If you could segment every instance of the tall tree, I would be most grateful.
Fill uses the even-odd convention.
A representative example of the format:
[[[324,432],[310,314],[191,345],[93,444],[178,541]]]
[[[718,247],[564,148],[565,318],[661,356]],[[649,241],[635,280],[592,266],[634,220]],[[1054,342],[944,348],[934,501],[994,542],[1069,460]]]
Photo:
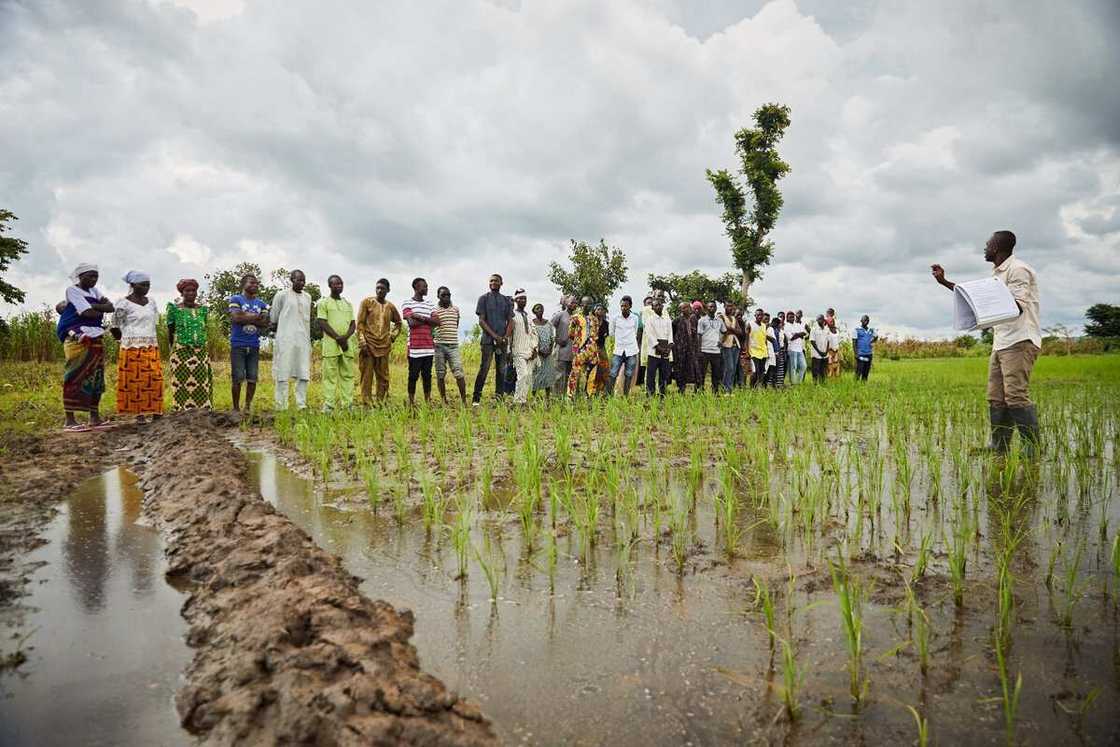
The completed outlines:
[[[3,235],[8,228],[5,224],[9,221],[19,220],[16,216],[8,210],[0,209],[0,301],[7,303],[21,303],[25,297],[24,291],[4,281],[3,276],[7,271],[12,262],[16,261],[23,255],[28,253],[27,242],[21,239],[13,237],[7,237]]]
[[[740,171],[751,193],[751,206],[748,212],[748,196],[737,178],[726,170],[707,171],[707,178],[716,191],[717,203],[723,206],[722,220],[731,244],[733,262],[741,273],[740,288],[743,297],[749,297],[749,286],[761,276],[762,268],[770,262],[774,246],[767,238],[778,217],[783,204],[783,199],[776,182],[790,171],[790,166],[781,159],[777,151],[777,146],[790,122],[790,107],[772,103],[760,107],[754,114],[755,128],[744,128],[735,133],[736,151],[741,162]]]
[[[1085,315],[1089,322],[1084,327],[1085,334],[1094,337],[1120,337],[1120,306],[1100,303],[1092,306],[1086,311]]]
[[[572,239],[569,254],[572,270],[567,270],[555,261],[550,263],[549,279],[564,295],[588,296],[596,303],[607,303],[613,293],[626,281],[628,269],[624,253],[618,247],[608,247],[602,238],[597,246]]]
[[[676,274],[672,273],[664,275],[648,274],[647,281],[651,290],[665,293],[668,299],[670,311],[675,316],[678,303],[683,301],[702,300],[714,300],[722,302],[730,301],[739,306],[745,306],[746,299],[741,295],[739,277],[736,273],[726,273],[718,277],[711,277],[698,271],[694,270],[686,274]]]

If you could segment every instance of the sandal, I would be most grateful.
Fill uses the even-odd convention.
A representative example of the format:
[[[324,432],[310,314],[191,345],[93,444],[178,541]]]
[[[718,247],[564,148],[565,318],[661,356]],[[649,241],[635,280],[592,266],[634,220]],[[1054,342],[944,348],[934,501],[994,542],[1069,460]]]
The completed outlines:
[[[67,425],[63,427],[63,433],[79,433],[88,432],[92,430],[91,426],[79,423],[71,425]]]
[[[103,421],[100,423],[89,427],[90,430],[99,431],[106,431],[114,429],[116,426],[115,424],[107,421]]]

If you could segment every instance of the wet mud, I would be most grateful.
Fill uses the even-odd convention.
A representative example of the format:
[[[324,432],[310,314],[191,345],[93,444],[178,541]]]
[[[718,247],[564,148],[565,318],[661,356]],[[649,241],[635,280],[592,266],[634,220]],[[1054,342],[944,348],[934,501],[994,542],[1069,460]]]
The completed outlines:
[[[197,414],[165,418],[140,430],[131,426],[78,443],[61,436],[26,445],[3,469],[9,489],[4,499],[5,515],[0,528],[0,615],[5,616],[5,637],[21,635],[29,609],[25,593],[39,563],[28,554],[43,542],[42,533],[56,511],[55,504],[102,464],[128,462],[140,478],[144,514],[158,529],[165,547],[168,579],[188,593],[182,608],[190,660],[173,703],[180,723],[198,742],[218,744],[428,744],[477,745],[495,743],[494,733],[480,710],[422,671],[411,639],[414,625],[412,613],[366,597],[359,590],[360,580],[345,570],[339,560],[316,546],[307,534],[278,513],[246,482],[246,461],[220,433],[232,424],[222,417]]]

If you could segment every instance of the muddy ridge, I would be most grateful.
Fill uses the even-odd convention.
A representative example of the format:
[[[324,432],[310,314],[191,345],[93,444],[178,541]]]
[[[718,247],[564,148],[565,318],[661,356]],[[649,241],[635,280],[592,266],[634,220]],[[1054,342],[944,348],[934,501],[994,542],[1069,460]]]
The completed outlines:
[[[218,433],[230,421],[201,413],[162,419],[131,441],[129,455],[145,489],[144,511],[157,525],[165,541],[169,580],[189,583],[189,596],[181,611],[190,628],[187,641],[195,653],[175,702],[182,725],[207,743],[417,744],[480,745],[497,741],[481,711],[420,670],[417,652],[409,641],[413,633],[413,615],[359,593],[359,580],[246,484],[246,460]]]

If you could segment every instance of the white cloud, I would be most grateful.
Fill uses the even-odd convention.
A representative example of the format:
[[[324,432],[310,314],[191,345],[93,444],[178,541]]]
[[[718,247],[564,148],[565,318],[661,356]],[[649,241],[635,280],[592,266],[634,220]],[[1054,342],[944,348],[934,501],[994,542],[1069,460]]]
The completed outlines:
[[[158,259],[156,291],[183,275],[251,259],[265,268],[302,266],[313,281],[339,271],[353,295],[363,295],[384,274],[401,296],[414,275],[449,286],[467,307],[493,269],[550,304],[557,295],[545,279],[548,261],[562,258],[570,237],[622,246],[632,273],[624,292],[640,297],[647,273],[729,270],[729,252],[704,168],[734,167],[733,135],[765,101],[790,104],[794,121],[781,148],[794,170],[782,184],[786,205],[774,235],[776,260],[753,290],[761,304],[872,313],[878,323],[936,336],[950,333],[947,301],[928,278],[928,263],[939,260],[961,278],[989,272],[978,252],[990,230],[1009,227],[1019,233],[1021,254],[1041,271],[1044,320],[1076,325],[1089,302],[1111,300],[1117,286],[1120,98],[1111,82],[1120,52],[1112,42],[1120,13],[1108,0],[1079,0],[1056,9],[1042,2],[944,3],[803,0],[694,2],[667,0],[380,3],[152,2],[29,0],[0,6],[7,42],[0,50],[0,203],[14,211],[33,251],[12,276],[31,289],[29,304],[51,300],[40,279],[56,273],[60,288],[75,257],[94,256],[111,273]],[[1081,273],[1091,276],[1074,289],[1065,286]]]

